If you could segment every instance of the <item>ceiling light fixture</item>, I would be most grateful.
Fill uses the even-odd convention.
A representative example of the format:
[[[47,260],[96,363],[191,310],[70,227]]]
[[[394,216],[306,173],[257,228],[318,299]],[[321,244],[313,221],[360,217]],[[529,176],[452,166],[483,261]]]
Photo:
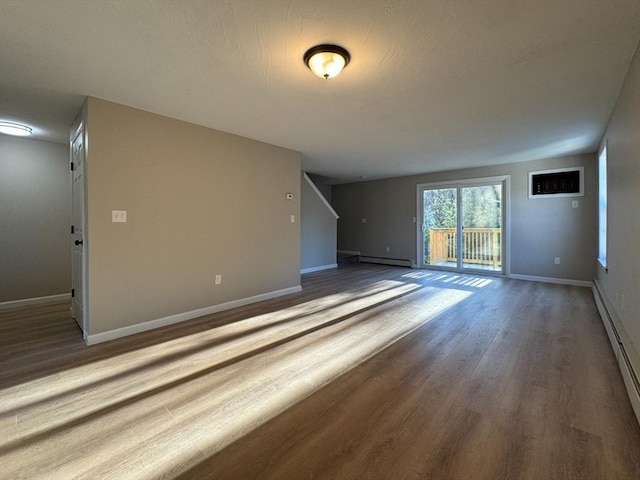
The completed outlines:
[[[326,79],[334,77],[340,73],[350,62],[350,55],[347,50],[339,46],[326,44],[324,45],[318,45],[309,49],[304,55],[304,62],[316,76]]]
[[[0,133],[17,136],[28,136],[32,134],[32,128],[27,126],[11,122],[0,121]]]

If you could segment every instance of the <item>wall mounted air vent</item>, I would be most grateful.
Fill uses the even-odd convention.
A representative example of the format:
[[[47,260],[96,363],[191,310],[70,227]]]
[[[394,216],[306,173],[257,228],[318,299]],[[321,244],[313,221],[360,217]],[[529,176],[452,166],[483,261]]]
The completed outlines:
[[[576,167],[546,170],[534,171],[529,172],[528,193],[528,198],[548,198],[567,197],[584,196],[584,166]]]

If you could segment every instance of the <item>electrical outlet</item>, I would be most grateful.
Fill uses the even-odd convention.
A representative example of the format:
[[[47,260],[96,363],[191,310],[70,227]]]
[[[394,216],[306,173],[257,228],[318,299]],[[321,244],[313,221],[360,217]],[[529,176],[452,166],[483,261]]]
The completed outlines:
[[[222,282],[222,275],[219,275],[219,274],[215,276],[215,285],[220,285]]]
[[[127,221],[127,211],[125,210],[112,210],[112,222],[115,223],[126,223]]]
[[[361,223],[365,224],[367,223],[367,219],[366,218],[362,218],[361,221]]]
[[[554,264],[559,265],[560,263],[560,257],[555,257],[554,260]]]
[[[390,252],[390,248],[388,245],[386,248],[386,252],[389,253]]]

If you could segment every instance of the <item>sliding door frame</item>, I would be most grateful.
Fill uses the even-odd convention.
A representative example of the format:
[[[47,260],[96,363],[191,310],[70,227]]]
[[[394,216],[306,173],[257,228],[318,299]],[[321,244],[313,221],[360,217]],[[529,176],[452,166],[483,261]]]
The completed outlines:
[[[473,178],[440,182],[434,182],[417,184],[416,193],[416,268],[483,274],[503,276],[509,277],[510,273],[510,182],[510,175]],[[457,207],[457,231],[459,235],[462,230],[461,200],[460,188],[472,186],[483,186],[502,182],[503,187],[502,198],[502,216],[503,220],[501,250],[503,268],[501,272],[482,270],[462,269],[462,242],[457,241],[458,249],[457,255],[460,267],[453,268],[427,264],[424,261],[424,240],[423,225],[424,221],[423,200],[423,191],[428,189],[455,188],[458,193],[456,197]]]

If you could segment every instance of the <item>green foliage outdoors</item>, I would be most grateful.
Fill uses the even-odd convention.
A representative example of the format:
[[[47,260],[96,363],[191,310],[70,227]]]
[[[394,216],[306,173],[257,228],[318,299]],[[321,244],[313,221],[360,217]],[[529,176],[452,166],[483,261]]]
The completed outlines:
[[[461,189],[462,195],[462,209],[463,225],[467,228],[501,228],[501,185],[490,185],[477,187],[465,187]],[[429,245],[429,230],[436,228],[456,228],[456,219],[457,201],[455,188],[426,190],[423,197],[425,254],[428,259]]]

